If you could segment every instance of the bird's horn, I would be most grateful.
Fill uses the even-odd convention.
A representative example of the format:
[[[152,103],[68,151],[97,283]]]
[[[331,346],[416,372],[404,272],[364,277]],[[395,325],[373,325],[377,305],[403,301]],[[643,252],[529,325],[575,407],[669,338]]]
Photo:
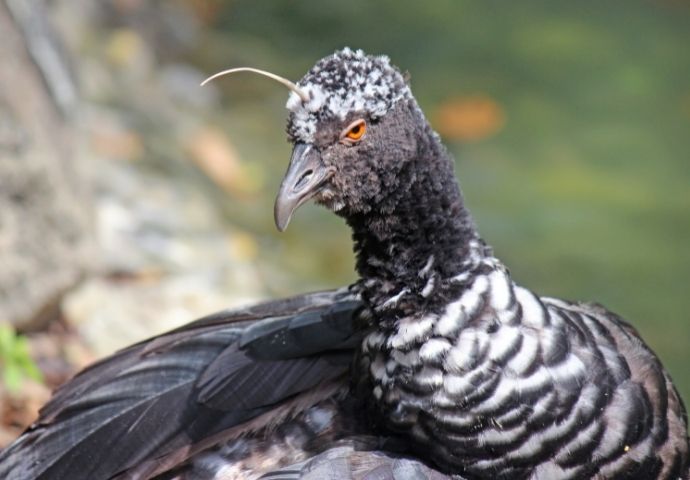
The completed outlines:
[[[204,80],[201,84],[202,87],[209,82],[219,77],[229,74],[245,71],[256,73],[272,79],[282,84],[299,96],[301,100],[305,103],[309,101],[309,96],[294,83],[278,75],[265,71],[248,67],[241,67],[225,70],[217,73]]]

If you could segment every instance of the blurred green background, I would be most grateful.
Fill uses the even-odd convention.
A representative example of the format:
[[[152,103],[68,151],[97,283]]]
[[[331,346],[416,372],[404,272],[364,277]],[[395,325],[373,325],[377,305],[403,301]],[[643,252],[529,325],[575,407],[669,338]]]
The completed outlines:
[[[690,399],[690,78],[690,3],[678,1],[587,1],[570,2],[434,1],[423,4],[413,1],[350,2],[292,1],[255,2],[236,1],[220,11],[216,32],[196,58],[210,72],[225,66],[250,65],[267,68],[296,80],[319,58],[345,45],[389,55],[397,66],[410,72],[415,96],[457,159],[457,173],[467,201],[486,240],[493,245],[518,282],[546,295],[600,302],[632,322],[663,359],[686,398]],[[290,150],[281,144],[285,93],[270,83],[239,77],[222,81],[226,118],[221,125],[248,161],[267,163],[265,198],[251,209],[256,231],[271,233],[270,203]],[[308,286],[334,286],[353,280],[349,236],[341,221],[314,206],[300,210],[289,230],[265,251],[295,279],[289,290],[296,293]]]
[[[690,401],[690,127],[690,5],[689,1],[506,1],[316,0],[184,0],[170,1],[116,0],[95,2],[50,1],[50,15],[67,44],[81,87],[81,128],[89,144],[82,161],[96,164],[96,225],[112,218],[112,204],[103,215],[103,198],[110,197],[123,171],[125,191],[142,182],[144,195],[120,207],[129,215],[139,208],[156,220],[169,215],[170,236],[163,238],[159,222],[138,237],[148,261],[115,261],[95,274],[110,293],[135,276],[133,291],[185,271],[227,264],[214,249],[231,251],[217,303],[196,300],[194,315],[241,301],[341,286],[355,280],[349,233],[341,220],[314,205],[301,208],[285,234],[277,234],[272,219],[272,202],[291,152],[284,133],[286,91],[273,82],[248,74],[225,78],[201,89],[198,81],[219,70],[239,66],[263,68],[297,81],[317,59],[345,46],[390,56],[394,63],[411,74],[413,93],[457,160],[457,175],[481,232],[520,283],[541,294],[601,303],[630,321],[665,362],[686,401]],[[94,289],[81,284],[63,307],[64,316],[81,316]],[[82,328],[88,319],[74,322],[83,334],[109,336],[124,314],[119,309],[92,330]],[[193,236],[194,254],[181,253],[174,239]],[[192,209],[198,201],[214,213],[206,216]],[[189,208],[191,221],[203,224],[192,229],[181,215]],[[102,314],[108,303],[91,301]],[[152,205],[168,205],[170,211],[152,209]],[[107,244],[100,258],[110,259]]]

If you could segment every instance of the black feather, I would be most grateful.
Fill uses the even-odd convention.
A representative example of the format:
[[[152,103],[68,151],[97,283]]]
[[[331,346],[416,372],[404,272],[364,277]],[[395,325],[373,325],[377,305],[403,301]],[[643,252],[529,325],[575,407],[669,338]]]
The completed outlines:
[[[0,454],[0,478],[11,480],[38,479],[47,480],[106,479],[135,468],[140,464],[189,446],[254,418],[286,400],[344,374],[351,360],[352,352],[342,355],[343,340],[351,339],[353,332],[347,325],[360,305],[342,292],[325,292],[261,305],[250,309],[216,314],[123,350],[85,370],[57,391],[52,399],[41,411],[39,419],[13,444]],[[270,348],[262,351],[262,359],[252,358],[252,345],[264,343],[263,336],[279,332],[292,343],[290,359],[278,348],[273,357]],[[321,334],[330,331],[330,324],[335,325],[337,334],[321,335],[316,346],[308,330],[313,327]],[[334,305],[338,313],[338,322],[331,322]],[[326,326],[320,324],[321,315],[327,315]],[[294,335],[289,333],[293,326],[301,332]],[[312,319],[309,323],[298,319],[306,316]],[[246,324],[257,325],[255,330],[247,329]],[[297,356],[303,349],[307,356]]]

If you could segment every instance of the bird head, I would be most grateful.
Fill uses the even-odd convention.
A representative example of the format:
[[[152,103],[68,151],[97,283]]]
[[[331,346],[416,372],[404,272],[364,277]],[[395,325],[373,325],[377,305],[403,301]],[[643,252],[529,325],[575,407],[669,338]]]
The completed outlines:
[[[281,185],[275,206],[275,218],[277,227],[282,230],[286,227],[292,214],[302,204],[311,198],[342,216],[364,213],[376,206],[396,185],[397,173],[407,159],[415,154],[416,146],[414,132],[420,113],[402,73],[384,56],[367,56],[363,52],[346,48],[318,61],[297,85],[309,100],[305,101],[296,92],[292,92],[286,106],[290,112],[287,129],[288,136],[294,147],[290,165]]]
[[[287,131],[289,140],[293,145],[291,160],[276,199],[274,213],[277,228],[282,231],[286,228],[295,210],[310,199],[345,217],[367,213],[399,187],[399,173],[408,161],[417,155],[419,131],[425,131],[426,122],[403,75],[386,56],[370,56],[361,51],[346,48],[318,61],[301,80],[295,84],[276,75],[251,69],[232,69],[213,76],[241,70],[249,70],[269,76],[287,86],[292,91],[286,105],[289,112]]]

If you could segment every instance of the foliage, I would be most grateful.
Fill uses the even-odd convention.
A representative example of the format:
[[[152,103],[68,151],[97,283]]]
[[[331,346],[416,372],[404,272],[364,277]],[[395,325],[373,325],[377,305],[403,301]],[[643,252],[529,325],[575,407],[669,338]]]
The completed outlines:
[[[30,355],[27,340],[24,336],[17,334],[11,326],[7,324],[0,324],[0,369],[2,372],[3,385],[11,392],[17,392],[25,379],[42,380],[42,376],[40,371],[34,362]]]

